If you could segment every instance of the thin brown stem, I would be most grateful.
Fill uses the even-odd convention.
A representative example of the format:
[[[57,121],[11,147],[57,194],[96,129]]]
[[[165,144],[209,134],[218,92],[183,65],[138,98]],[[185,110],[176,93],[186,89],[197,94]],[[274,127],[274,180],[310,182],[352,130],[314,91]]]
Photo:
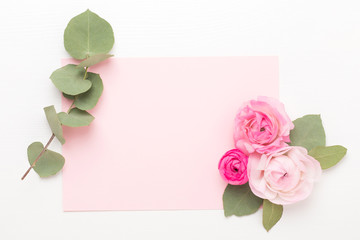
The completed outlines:
[[[47,149],[48,147],[51,143],[55,137],[55,134],[52,134],[50,138],[47,143],[43,149],[29,168],[25,173],[21,179],[22,180],[26,179],[25,178],[41,157]],[[76,99],[76,95],[72,103],[67,111],[68,114],[74,105]],[[88,67],[86,67],[84,77],[83,79],[85,80],[87,75],[88,69]]]
[[[69,108],[68,107],[67,114],[68,114],[74,105],[75,104],[76,96],[75,96],[73,101]]]

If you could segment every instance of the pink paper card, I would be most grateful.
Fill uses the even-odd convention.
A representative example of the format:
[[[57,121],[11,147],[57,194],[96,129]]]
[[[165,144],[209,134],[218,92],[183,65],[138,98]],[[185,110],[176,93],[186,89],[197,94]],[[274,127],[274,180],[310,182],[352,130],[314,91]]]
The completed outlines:
[[[98,104],[91,112],[96,118],[89,127],[74,128],[64,127],[66,142],[62,147],[66,162],[63,172],[63,211],[129,210],[218,209],[222,209],[222,195],[226,184],[219,175],[217,167],[219,160],[226,151],[233,148],[233,121],[236,113],[243,101],[256,98],[259,94],[277,98],[279,89],[277,57],[192,57],[190,58],[117,58],[111,59],[88,70],[100,73],[104,83],[104,92]],[[67,108],[70,102],[63,98],[63,107]],[[63,64],[71,63],[71,60],[64,60]]]

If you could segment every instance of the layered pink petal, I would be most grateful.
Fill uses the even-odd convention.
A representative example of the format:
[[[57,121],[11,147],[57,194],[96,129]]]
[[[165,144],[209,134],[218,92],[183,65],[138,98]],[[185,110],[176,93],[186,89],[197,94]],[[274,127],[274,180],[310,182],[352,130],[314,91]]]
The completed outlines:
[[[319,162],[307,154],[307,150],[302,147],[285,147],[269,154],[264,154],[254,153],[249,156],[247,170],[250,187],[254,194],[260,197],[268,200],[276,204],[286,205],[300,201],[308,197],[312,191],[314,182],[318,179],[322,171]]]
[[[218,165],[219,172],[222,178],[228,183],[234,185],[240,185],[244,184],[249,181],[248,180],[247,172],[248,156],[241,151],[237,149],[232,149],[225,153],[223,157],[221,159]]]
[[[236,147],[249,155],[255,151],[261,153],[269,153],[288,145],[285,143],[290,141],[289,137],[290,131],[294,126],[290,119],[286,113],[283,105],[278,100],[266,97],[259,97],[258,100],[252,100],[245,103],[240,109],[235,119],[234,139]]]

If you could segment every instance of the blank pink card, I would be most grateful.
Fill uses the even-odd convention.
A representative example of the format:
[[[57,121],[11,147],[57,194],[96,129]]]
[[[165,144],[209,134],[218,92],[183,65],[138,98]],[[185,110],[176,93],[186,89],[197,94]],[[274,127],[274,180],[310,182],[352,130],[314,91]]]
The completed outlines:
[[[98,104],[91,112],[96,118],[89,127],[74,128],[64,127],[66,142],[62,147],[66,162],[63,172],[63,211],[130,210],[218,209],[222,209],[222,196],[226,183],[220,178],[217,167],[219,160],[226,151],[233,148],[233,120],[238,109],[244,101],[255,98],[259,95],[264,95],[277,98],[279,89],[277,57],[193,57],[189,58],[113,58],[89,70],[100,74],[104,83],[104,92]],[[63,108],[68,108],[69,100],[63,99]],[[63,64],[71,63],[71,60],[64,60]]]

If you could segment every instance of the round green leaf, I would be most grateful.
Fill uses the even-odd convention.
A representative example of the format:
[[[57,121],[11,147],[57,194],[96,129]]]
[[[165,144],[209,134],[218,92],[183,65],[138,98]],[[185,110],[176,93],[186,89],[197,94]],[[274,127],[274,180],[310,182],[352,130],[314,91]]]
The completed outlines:
[[[78,64],[78,67],[84,68],[85,67],[89,67],[97,64],[115,55],[107,54],[98,54],[89,57],[83,61]]]
[[[264,228],[268,231],[279,221],[282,216],[283,211],[283,207],[282,205],[278,205],[273,203],[268,200],[264,199],[263,204],[263,224]]]
[[[293,130],[291,130],[290,134],[291,146],[300,146],[305,147],[309,152],[313,148],[319,146],[325,146],[325,132],[322,123],[320,115],[306,115],[301,118],[299,118],[293,121],[295,126]]]
[[[223,197],[223,201],[224,213],[226,217],[233,215],[237,216],[241,216],[253,214],[258,210],[264,200],[254,195],[251,190],[248,183],[247,183],[243,185],[232,185],[228,184],[224,192]]]
[[[334,145],[336,146],[331,146],[327,147],[321,146],[316,147],[311,150],[310,149],[309,155],[313,157],[320,162],[320,164],[322,169],[327,169],[337,164],[345,155],[347,151],[348,150],[344,147],[339,145]]]
[[[92,87],[88,91],[77,96],[74,103],[77,108],[84,110],[89,110],[93,108],[97,103],[103,91],[103,85],[102,80],[99,75],[94,73],[88,72],[88,80],[90,80],[92,84]]]
[[[85,69],[81,68],[77,68],[76,65],[72,64],[68,64],[68,65],[54,71],[50,77],[50,78],[56,87],[61,91],[66,94],[71,95],[77,95],[85,92],[91,88],[91,82],[88,80],[84,79],[85,73]]]
[[[58,113],[58,116],[62,124],[67,126],[74,127],[88,126],[94,119],[94,118],[92,115],[85,111],[81,110],[77,108],[72,108],[68,114],[64,112],[62,112]]]
[[[41,177],[48,177],[54,175],[60,171],[63,168],[65,161],[64,157],[60,154],[53,151],[47,149],[42,155],[36,163],[33,168],[37,174]],[[35,142],[30,145],[29,146],[27,150],[28,160],[30,164],[31,166],[44,148],[43,144],[39,142]]]
[[[114,36],[113,31],[111,26],[108,22],[89,10],[88,10],[78,15],[71,19],[66,28],[64,34],[64,42],[65,48],[70,55],[76,59],[82,59],[98,54],[104,53],[108,53],[112,49],[114,42]]]
[[[63,144],[65,143],[65,140],[63,136],[63,132],[60,121],[59,120],[54,107],[53,105],[51,106],[45,107],[44,110],[46,117],[52,131],[59,141]]]

